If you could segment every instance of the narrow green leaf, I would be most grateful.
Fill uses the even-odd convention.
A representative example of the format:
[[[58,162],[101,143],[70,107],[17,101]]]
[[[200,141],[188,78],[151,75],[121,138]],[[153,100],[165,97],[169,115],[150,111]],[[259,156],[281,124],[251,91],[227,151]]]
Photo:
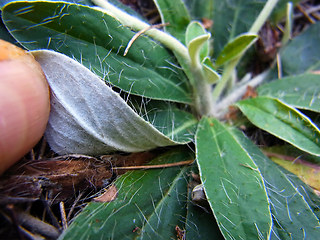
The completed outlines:
[[[2,0],[0,3],[0,39],[13,43],[15,43],[15,40],[14,39],[10,34],[6,28],[3,22],[1,17],[2,15],[1,8],[10,1],[13,1],[11,0]]]
[[[291,240],[294,239],[317,239],[320,234],[320,227],[319,222],[305,198],[309,194],[302,194],[298,191],[303,190],[298,181],[294,182],[292,178],[288,178],[288,175],[283,173],[283,171],[274,163],[265,156],[262,153],[259,148],[255,145],[238,130],[232,128],[233,135],[253,159],[255,163],[258,167],[263,177],[266,187],[270,203],[273,220],[273,226],[271,234],[271,239]]]
[[[279,165],[283,168],[297,176],[308,185],[317,190],[320,191],[320,168],[318,165],[314,164],[298,159],[289,161],[291,160],[284,159],[280,156],[272,156],[271,159],[273,161]]]
[[[158,101],[156,102],[149,103],[138,110],[140,116],[141,116],[147,121],[151,123],[157,129],[166,136],[171,139],[178,142],[188,142],[193,141],[197,126],[198,120],[190,113],[182,110],[170,103],[160,102]]]
[[[193,19],[198,19],[198,20],[206,18],[207,19],[211,19],[213,15],[213,9],[214,1],[210,0],[184,0],[186,5],[187,5],[189,12]]]
[[[320,68],[320,22],[313,24],[305,31],[296,37],[286,46],[280,51],[281,63],[282,67],[281,70],[283,76],[288,76],[292,75],[301,74],[308,71],[316,70]]]
[[[214,48],[215,58],[221,52],[227,42],[229,42],[233,39],[240,34],[248,32],[257,17],[267,1],[268,0],[245,0],[229,1],[213,0],[212,7],[212,18],[213,22],[212,33],[215,38],[214,43]]]
[[[278,2],[277,6],[273,11],[270,18],[275,25],[282,21],[285,16],[286,18],[287,12],[287,4],[290,3],[294,5],[294,6],[298,4],[301,0],[282,0]]]
[[[250,34],[249,33],[245,34],[242,34],[238,36],[226,45],[220,53],[218,57],[217,56],[216,65],[220,66],[234,59],[242,54],[256,41],[258,36],[254,34]]]
[[[270,153],[277,154],[287,156],[293,159],[302,159],[308,162],[315,164],[320,165],[320,157],[318,157],[314,155],[309,154],[289,144],[280,144],[282,145],[277,145],[270,147],[265,147],[261,150],[265,151],[267,154]]]
[[[284,28],[283,36],[281,42],[282,45],[286,45],[286,44],[290,39],[291,41],[292,35],[293,21],[293,6],[292,2],[287,2],[286,20]]]
[[[192,64],[194,65],[192,66],[201,65],[201,50],[203,45],[207,43],[210,37],[210,34],[206,34],[208,35],[202,35],[198,37],[193,39],[188,45],[188,50]]]
[[[208,34],[200,22],[196,21],[193,21],[189,23],[186,30],[185,41],[187,46],[193,39],[194,39],[200,36]]]
[[[185,33],[188,25],[191,20],[189,14],[189,13],[183,1],[181,0],[174,0],[176,1],[168,0],[154,0],[155,3],[158,9],[161,16],[162,22],[163,23],[169,23],[169,25],[165,27],[165,30],[175,37],[181,42],[184,43],[185,41]]]
[[[182,229],[186,214],[187,184],[185,173],[189,167],[172,167],[169,168],[129,172],[119,177],[114,184],[118,191],[118,196],[114,201],[103,203],[91,202],[85,208],[76,218],[59,239],[77,240],[82,239],[167,239],[175,238],[176,234],[175,228],[178,224]],[[160,164],[183,161],[194,158],[186,148],[179,149],[163,154],[151,162],[151,164]]]
[[[187,103],[192,103],[191,94],[187,80],[181,69],[177,66],[174,58],[167,50],[157,43],[146,37],[140,36],[132,45],[127,55],[122,57],[126,46],[134,34],[131,30],[123,26],[115,19],[96,8],[63,2],[31,1],[33,2],[14,2],[7,5],[3,8],[3,20],[13,36],[24,46],[28,49],[52,49],[76,59],[106,81],[130,93],[151,98]]]
[[[207,197],[221,231],[226,239],[268,239],[271,228],[271,216],[269,208],[269,204],[263,180],[259,170],[255,164],[253,159],[233,135],[230,130],[217,120],[208,118],[204,118],[200,121],[196,135],[196,154],[202,183],[203,183]]]
[[[189,53],[191,60],[198,58],[201,62],[208,56],[209,52],[209,41],[208,41],[211,35],[208,34],[200,22],[194,21],[192,21],[188,26],[186,32],[185,40],[188,47]]]
[[[1,18],[0,20],[0,39],[13,43],[15,43],[15,40],[9,33],[2,22]]]
[[[220,78],[220,75],[216,72],[214,67],[212,63],[208,57],[207,57],[203,60],[202,64],[202,67],[206,76],[206,79],[208,83],[213,84],[217,82]]]
[[[313,111],[320,112],[320,75],[312,74],[303,74],[297,76],[287,77],[262,85],[257,89],[259,96],[267,96],[280,99],[282,101],[294,107]]]
[[[318,219],[320,222],[320,198],[314,191],[310,186],[305,183],[297,176],[291,173],[285,169],[281,167],[279,167],[280,171],[284,174],[285,174],[287,178],[297,190],[303,197],[306,202],[309,206],[311,210]]]
[[[236,104],[247,118],[256,126],[286,141],[300,149],[316,156],[320,156],[320,131],[307,117],[297,110],[282,102],[280,100],[266,97],[260,97],[256,98],[241,101]]]

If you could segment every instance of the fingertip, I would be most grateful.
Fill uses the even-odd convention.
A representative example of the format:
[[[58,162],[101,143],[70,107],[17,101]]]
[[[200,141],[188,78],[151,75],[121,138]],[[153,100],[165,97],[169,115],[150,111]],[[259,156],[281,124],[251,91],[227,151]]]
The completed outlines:
[[[19,60],[7,60],[5,61],[0,61],[0,136],[0,174],[17,161],[33,147],[39,140],[42,136],[45,130],[49,115],[50,108],[49,95],[49,88],[44,75],[39,69],[41,69],[35,60],[36,68],[28,63],[23,62]]]

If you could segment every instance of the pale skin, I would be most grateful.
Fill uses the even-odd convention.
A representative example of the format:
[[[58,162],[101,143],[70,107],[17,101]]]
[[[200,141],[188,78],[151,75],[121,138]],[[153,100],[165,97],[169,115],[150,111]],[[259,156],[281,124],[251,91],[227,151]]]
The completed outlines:
[[[24,59],[2,59],[0,58],[0,175],[2,173],[25,155],[41,138],[45,130],[49,115],[50,108],[49,97],[49,89],[45,78],[39,66],[32,64]]]

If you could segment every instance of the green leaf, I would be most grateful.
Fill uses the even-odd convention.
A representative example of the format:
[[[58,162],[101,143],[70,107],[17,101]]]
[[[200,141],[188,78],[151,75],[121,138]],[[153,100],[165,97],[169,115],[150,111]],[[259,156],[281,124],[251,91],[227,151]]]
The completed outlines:
[[[213,239],[218,240],[224,240],[224,238],[220,231],[213,214],[205,198],[199,202],[192,199],[192,192],[195,186],[199,185],[199,182],[193,176],[199,174],[197,166],[193,165],[191,168],[191,172],[194,174],[190,174],[188,188],[189,186],[188,196],[187,211],[187,215],[185,223],[186,239],[194,239],[209,240]]]
[[[286,16],[285,24],[283,32],[283,36],[281,42],[282,45],[286,45],[289,40],[291,40],[292,36],[293,22],[294,21],[293,16],[293,6],[292,2],[288,2],[290,3],[287,3],[287,7]]]
[[[320,156],[320,131],[307,117],[297,110],[284,103],[279,100],[266,97],[260,97],[256,98],[241,101],[236,104],[247,118],[256,126],[286,141],[300,149],[316,156]]]
[[[296,175],[307,184],[313,188],[319,191],[320,189],[320,168],[318,165],[307,162],[300,159],[292,160],[291,161],[287,159],[282,158],[282,156],[272,156],[271,159],[276,163],[288,171]]]
[[[185,227],[186,231],[186,239],[194,239],[209,240],[213,239],[218,240],[223,240],[225,239],[222,235],[211,211],[209,212],[205,210],[204,209],[204,208],[200,206],[196,206],[192,201],[188,202],[188,211],[186,223]]]
[[[199,20],[204,18],[211,19],[213,14],[213,5],[214,1],[210,0],[185,0],[185,4],[186,4],[191,15],[193,19],[195,19]]]
[[[263,151],[266,151],[266,153],[270,153],[288,156],[289,158],[296,159],[302,159],[308,162],[315,164],[320,165],[320,157],[318,157],[314,155],[309,154],[289,144],[280,144],[282,145],[277,145],[270,147],[265,147],[264,146]]]
[[[189,13],[183,1],[181,0],[174,0],[176,1],[168,0],[156,0],[154,1],[159,11],[162,21],[162,23],[169,23],[169,25],[165,27],[165,30],[173,36],[177,38],[180,42],[184,43],[185,41],[185,33],[188,25],[191,20],[189,14]]]
[[[35,2],[16,2],[6,5],[3,9],[3,20],[13,36],[24,46],[28,49],[52,49],[76,59],[105,80],[127,92],[151,98],[187,103],[191,102],[191,94],[187,80],[182,71],[176,64],[174,58],[167,50],[157,43],[146,37],[140,36],[132,45],[126,57],[122,56],[127,44],[134,34],[131,30],[123,26],[114,18],[95,8],[63,2],[55,2],[37,1]]]
[[[286,16],[287,12],[287,5],[288,3],[292,3],[294,6],[298,4],[302,0],[282,0],[278,2],[277,6],[273,11],[270,18],[275,25],[279,23]]]
[[[193,21],[189,23],[186,30],[185,41],[187,46],[193,39],[194,39],[200,36],[208,34],[200,22],[196,21]]]
[[[232,128],[233,135],[237,140],[254,160],[255,163],[258,167],[263,177],[266,187],[270,203],[273,220],[273,225],[271,239],[291,240],[292,239],[317,239],[320,233],[320,226],[318,220],[302,194],[300,193],[298,188],[299,184],[298,182],[293,183],[291,178],[282,172],[279,167],[265,156],[262,153],[259,148],[255,145],[238,130]]]
[[[2,0],[0,3],[0,11],[2,7],[6,4],[13,1],[14,0]]]
[[[141,15],[131,7],[129,6],[131,5],[127,5],[118,0],[108,0],[108,2],[119,9],[120,9],[125,12],[145,22],[147,22],[147,19]],[[84,1],[89,1],[91,3],[94,1],[92,0],[86,0]],[[96,5],[100,6],[97,3],[97,1],[95,1],[95,5]],[[54,1],[56,0],[52,0]],[[87,3],[86,5],[88,5]]]
[[[283,48],[280,52],[282,71],[282,75],[285,76],[300,74],[314,70],[320,69],[320,22],[317,23],[313,24],[305,31],[293,39],[288,45]]]
[[[139,115],[143,117],[146,121],[151,122],[153,126],[166,136],[171,139],[178,142],[188,142],[193,141],[197,126],[198,120],[190,113],[182,110],[175,106],[171,103],[159,102],[160,101],[149,103],[141,109],[137,110],[141,113]]]
[[[194,65],[192,66],[201,65],[201,52],[202,46],[206,44],[208,41],[210,37],[210,34],[205,34],[207,35],[202,35],[192,40],[188,45],[188,51],[190,56],[191,62]]]
[[[9,33],[2,22],[0,18],[0,39],[13,43],[15,43],[15,40],[14,39]]]
[[[211,32],[215,39],[214,42],[214,48],[215,58],[221,52],[227,42],[229,42],[237,36],[243,33],[248,32],[257,17],[267,1],[265,0],[255,1],[257,0],[245,0],[229,1],[213,0],[212,15],[212,19],[214,23],[213,27]]]
[[[305,183],[297,176],[291,173],[285,169],[281,167],[279,167],[280,171],[284,174],[285,174],[287,178],[303,197],[306,202],[309,206],[311,210],[318,219],[319,221],[320,219],[320,197],[316,194],[312,188]]]
[[[104,203],[90,202],[72,223],[59,239],[77,240],[82,239],[168,239],[176,237],[175,227],[178,225],[181,229],[186,216],[187,184],[185,175],[188,167],[171,167],[169,168],[128,172],[118,178],[114,184],[118,191],[118,197],[113,201]],[[173,151],[163,154],[151,162],[153,164],[160,164],[183,161],[192,159],[193,157],[189,150],[180,148]]]
[[[208,83],[213,84],[217,82],[220,79],[220,75],[215,71],[215,67],[214,66],[208,57],[207,57],[203,60],[202,65],[202,67],[204,72],[206,76],[206,79]]]
[[[254,34],[246,33],[247,34],[242,34],[238,36],[226,45],[221,52],[218,57],[216,61],[216,66],[220,66],[236,58],[242,54],[257,40],[258,36]]]
[[[202,183],[203,183],[207,197],[221,231],[226,239],[268,239],[271,228],[271,217],[268,200],[263,180],[261,175],[251,156],[236,139],[231,131],[217,120],[208,118],[204,118],[200,121],[196,135],[196,154]]]
[[[304,74],[296,76],[287,77],[262,85],[257,89],[259,96],[267,96],[277,98],[291,106],[302,109],[311,110],[311,111],[320,112],[320,75],[312,74]]]
[[[186,40],[185,40],[188,47],[189,54],[192,61],[199,61],[195,59],[197,59],[201,62],[208,56],[209,52],[209,41],[208,41],[211,35],[206,32],[201,23],[196,21],[192,21],[188,26],[186,32]]]
[[[82,65],[74,60],[62,54],[47,50],[32,51],[35,58],[40,64],[45,74],[51,89],[51,109],[49,121],[46,131],[47,140],[51,148],[56,152],[60,154],[65,154],[74,153],[96,155],[115,151],[136,152],[148,150],[161,146],[165,146],[178,144],[160,132],[131,109],[122,98],[94,74]],[[184,130],[182,125],[178,130],[173,125],[171,131],[173,131]],[[188,141],[187,138],[182,138]]]

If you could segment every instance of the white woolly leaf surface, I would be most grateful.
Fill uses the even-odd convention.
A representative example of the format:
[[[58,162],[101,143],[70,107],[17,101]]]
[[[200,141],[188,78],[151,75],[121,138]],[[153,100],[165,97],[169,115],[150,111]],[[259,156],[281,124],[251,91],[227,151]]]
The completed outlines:
[[[117,151],[134,152],[143,151],[162,146],[174,145],[179,143],[173,141],[161,133],[132,110],[120,96],[109,87],[98,77],[85,67],[76,61],[62,54],[53,51],[45,50],[40,50],[31,52],[39,63],[40,63],[49,83],[51,90],[51,111],[48,125],[45,134],[50,147],[58,154],[66,154],[71,153],[99,155],[112,151]]]

